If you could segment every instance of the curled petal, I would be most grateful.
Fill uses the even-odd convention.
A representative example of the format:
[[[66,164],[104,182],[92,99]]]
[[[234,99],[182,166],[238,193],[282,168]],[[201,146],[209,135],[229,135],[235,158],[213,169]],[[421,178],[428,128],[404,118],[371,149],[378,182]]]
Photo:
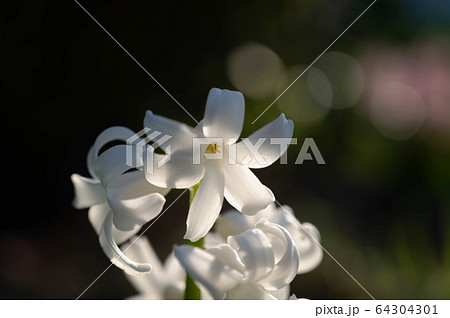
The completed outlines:
[[[109,214],[111,210],[108,204],[105,201],[105,203],[97,205],[92,206],[89,210],[88,213],[88,218],[97,235],[99,235],[101,230],[101,228],[107,215]]]
[[[212,227],[218,216],[222,207],[224,188],[224,182],[225,184],[223,173],[220,169],[211,168],[206,168],[204,177],[197,191],[189,210],[187,221],[187,230],[184,238],[192,241],[196,241],[206,235]]]
[[[273,206],[258,213],[257,217],[262,217],[266,216],[269,221],[280,225],[286,229],[291,235],[298,249],[301,259],[297,274],[301,274],[306,273],[316,268],[321,262],[323,258],[323,251],[320,245],[320,234],[317,228],[308,222],[302,223],[295,217],[291,208],[287,206],[277,209]]]
[[[266,219],[270,222],[278,224],[286,228],[291,226],[297,223],[299,221],[295,217],[293,211],[289,206],[285,205],[277,209],[277,204],[273,203],[266,208],[260,211],[254,216],[248,216],[247,218],[250,222],[254,222],[255,226],[261,219]]]
[[[127,164],[126,159],[127,145],[117,145],[107,150],[100,155],[94,164],[94,170],[97,176],[102,184],[104,188],[107,188],[111,182],[125,172],[131,168]]]
[[[193,128],[189,126],[179,122],[154,114],[150,111],[146,111],[144,122],[144,127],[151,129],[150,134],[155,131],[161,133],[155,141],[157,145],[167,152],[173,151],[173,152],[181,149],[185,149],[192,146],[192,139],[198,135],[197,128]],[[170,136],[171,138],[167,141],[158,145],[158,140],[164,136]],[[170,150],[168,147],[170,144]]]
[[[106,217],[111,211],[111,209],[107,203],[102,203],[104,204],[95,205],[90,208],[88,212],[88,218],[97,235],[100,235],[101,229]],[[113,226],[112,233],[114,240],[117,244],[121,244],[128,240],[138,232],[140,228],[137,228],[132,231],[120,231]]]
[[[245,266],[240,259],[238,253],[230,245],[226,244],[219,244],[219,245],[212,247],[206,249],[206,251],[216,256],[219,261],[233,269],[243,274],[245,273]]]
[[[130,259],[121,251],[116,242],[112,234],[113,224],[112,218],[113,216],[111,211],[106,217],[102,226],[99,237],[99,241],[102,248],[104,252],[114,265],[123,270],[128,274],[132,275],[141,274],[146,274],[150,273],[151,269],[151,265],[147,263],[137,263]]]
[[[170,189],[157,187],[151,184],[146,180],[144,172],[139,170],[125,173],[114,179],[109,185],[108,190],[112,190],[117,193],[120,197],[120,199],[131,199],[139,197],[144,196],[151,193],[158,193],[164,196],[170,191]]]
[[[313,225],[309,223],[302,223],[302,228],[301,235],[295,240],[298,248],[301,259],[298,270],[298,274],[306,273],[316,268],[321,262],[323,258],[323,250],[320,244],[320,234],[317,228]]]
[[[284,252],[282,257],[275,265],[273,270],[270,275],[261,281],[258,282],[267,289],[272,290],[276,290],[284,287],[290,284],[290,283],[296,276],[300,260],[299,253],[295,244],[289,232],[281,226],[262,219],[256,226],[267,234],[271,234],[278,238],[282,243],[284,248]]]
[[[266,235],[260,229],[252,229],[238,235],[228,237],[228,243],[232,248],[236,250],[242,262],[245,266],[245,273],[244,282],[246,283],[257,282],[268,276],[274,268],[274,257],[271,244]]]
[[[164,196],[170,190],[157,187],[148,183],[142,171],[134,171],[128,173],[122,174],[111,182],[107,190],[107,199],[110,206],[114,212],[114,225],[122,231],[129,231],[141,226],[155,217],[160,213],[165,202]]]
[[[114,212],[113,223],[116,228],[122,231],[132,231],[140,227],[157,216],[161,211],[165,202],[165,197],[158,193],[151,193],[140,197],[129,199],[121,199],[119,194],[117,194],[114,190],[108,191],[107,196],[108,202],[111,208]]]
[[[74,186],[75,196],[73,203],[74,207],[78,209],[82,209],[98,204],[105,203],[105,192],[103,188],[99,182],[94,179],[88,178],[83,177],[77,174],[72,174],[71,179]]]
[[[265,208],[271,203],[273,203],[275,199],[273,194],[270,189],[263,185],[255,175],[251,172],[249,168],[239,165],[224,165],[225,183],[225,197],[229,203],[239,211],[248,215],[253,215]]]
[[[134,135],[133,131],[125,127],[115,126],[116,127],[111,127],[107,129],[100,133],[93,145],[90,149],[87,158],[87,163],[88,169],[90,173],[93,178],[98,180],[98,178],[94,168],[94,164],[97,159],[99,155],[99,152],[103,146],[110,142],[115,141],[125,141]]]
[[[240,135],[242,130],[244,120],[245,108],[244,96],[240,92],[225,90],[221,90],[216,88],[212,88],[209,93],[207,100],[203,122],[202,123],[204,136],[209,137],[222,137],[227,139],[223,142],[227,142],[228,138],[233,138],[237,139]]]
[[[166,279],[164,270],[159,258],[148,240],[145,236],[140,236],[142,237],[132,239],[129,243],[124,244],[122,247],[125,255],[129,258],[141,263],[147,263],[152,265],[152,272],[148,275],[125,275],[126,277],[137,291],[141,294],[147,294],[147,297],[151,295],[151,298],[164,299],[164,287],[166,283]]]
[[[204,172],[204,166],[199,164],[193,164],[192,150],[183,150],[177,151],[169,155],[163,155],[154,153],[153,148],[149,147],[147,153],[144,157],[144,169],[146,180],[157,187],[168,188],[188,188],[199,182],[203,176]]]
[[[286,225],[286,218],[287,219],[289,219],[289,216],[285,215],[285,212],[281,209],[277,209],[277,207],[275,203],[271,203],[264,209],[263,209],[256,214],[254,215],[246,215],[245,218],[248,223],[253,227],[255,227],[257,223],[263,219],[265,219],[269,221],[270,222],[282,225],[282,226]],[[284,217],[280,218],[280,214],[284,215],[282,216]],[[287,222],[288,224],[292,224],[289,222]]]
[[[289,232],[297,247],[299,252],[301,261],[300,261],[297,274],[307,273],[317,267],[321,263],[323,256],[323,251],[320,245],[320,234],[317,228],[313,225],[309,223],[301,223],[295,216],[291,208],[285,205],[277,209],[274,203],[254,216],[245,216],[249,223],[249,224],[254,225],[263,218],[266,218],[269,222],[277,224],[285,228]],[[275,248],[276,252],[276,258],[279,254],[278,248]],[[275,241],[271,243],[277,246],[279,241]]]
[[[236,271],[221,262],[213,255],[199,248],[186,245],[182,246],[174,246],[175,255],[192,278],[201,285],[208,290],[208,291],[214,299],[223,299],[227,291],[235,287],[242,280],[242,276]]]
[[[272,164],[282,156],[287,149],[292,139],[294,125],[292,120],[287,120],[284,114],[282,114],[276,119],[255,132],[243,141],[237,143],[236,153],[237,155],[237,163],[242,164],[250,168],[263,168]]]

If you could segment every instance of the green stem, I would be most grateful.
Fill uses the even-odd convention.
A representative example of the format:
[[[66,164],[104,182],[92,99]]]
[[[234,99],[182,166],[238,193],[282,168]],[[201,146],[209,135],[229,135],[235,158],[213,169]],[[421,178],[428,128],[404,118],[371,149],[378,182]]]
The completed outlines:
[[[186,273],[186,285],[184,297],[185,300],[200,300],[201,298],[201,292],[199,288],[195,283],[193,279],[191,278],[189,274]],[[199,183],[190,188],[190,204],[192,204],[192,202],[200,185],[201,181]],[[202,248],[203,248],[204,242],[204,238],[202,238],[195,242],[189,241],[188,240],[188,244],[195,247]]]
[[[190,192],[190,200],[189,204],[191,205],[196,194],[198,190],[201,183],[201,180],[200,182],[189,188]]]

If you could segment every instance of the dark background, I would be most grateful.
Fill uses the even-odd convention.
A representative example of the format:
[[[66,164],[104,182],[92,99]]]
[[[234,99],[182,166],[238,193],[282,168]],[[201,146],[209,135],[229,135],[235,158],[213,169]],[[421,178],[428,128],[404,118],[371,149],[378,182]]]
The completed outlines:
[[[249,94],[230,79],[230,54],[250,42],[272,50],[287,71],[300,64],[308,65],[369,5],[368,1],[344,0],[258,1],[81,1],[88,11],[197,119],[201,118],[209,89],[215,87],[242,90],[246,98],[245,136],[274,119],[282,112],[295,120],[295,135],[301,143],[289,149],[288,165],[276,165],[255,172],[274,192],[279,202],[292,206],[300,220],[314,223],[321,232],[323,246],[377,298],[450,298],[450,272],[449,200],[450,178],[449,46],[450,8],[448,1],[378,1],[330,50],[343,53],[359,63],[365,82],[356,101],[341,110],[336,98],[317,120],[305,121],[300,81],[265,114],[254,125],[250,124],[286,86],[273,81],[270,94]],[[71,205],[73,194],[70,176],[73,172],[88,176],[85,161],[87,151],[99,133],[108,126],[121,125],[140,131],[145,109],[193,125],[192,121],[143,70],[138,67],[74,1],[25,1],[3,2],[0,6],[0,65],[1,121],[4,142],[2,157],[4,175],[2,191],[3,206],[0,221],[0,299],[75,299],[109,264],[87,219],[87,211],[77,211]],[[383,69],[387,60],[401,68],[389,67],[401,81],[421,94],[425,116],[421,125],[405,136],[394,120],[387,132],[367,115],[366,106],[370,104],[375,71]],[[325,254],[322,264],[311,273],[298,276],[292,284],[292,292],[307,298],[367,299],[367,295]],[[188,198],[186,194],[146,233],[163,259],[169,253],[173,244],[183,243]],[[127,297],[136,293],[117,268],[113,267],[82,297],[95,299]],[[327,164],[319,165],[310,161],[300,165],[293,165],[304,137],[313,137]],[[300,116],[282,104],[284,98],[288,101],[299,99]],[[393,78],[381,71],[377,78],[384,83]],[[339,96],[338,81],[330,80],[334,95]],[[399,92],[401,106],[409,107],[408,99]],[[167,198],[170,203],[180,192],[173,190]],[[403,70],[420,69],[414,76]],[[425,84],[411,84],[413,80],[423,79]],[[437,103],[442,107],[437,110],[431,106]],[[244,68],[251,78],[253,70]],[[428,118],[441,119],[438,124]]]

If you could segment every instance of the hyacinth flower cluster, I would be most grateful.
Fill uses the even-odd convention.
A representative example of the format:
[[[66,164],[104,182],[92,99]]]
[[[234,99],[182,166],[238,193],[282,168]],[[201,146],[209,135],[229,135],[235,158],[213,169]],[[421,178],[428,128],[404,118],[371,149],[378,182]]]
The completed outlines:
[[[239,139],[243,127],[245,107],[242,93],[213,88],[208,95],[204,117],[195,128],[146,111],[144,122],[147,136],[139,136],[143,142],[128,145],[128,140],[135,140],[136,132],[124,127],[112,127],[102,132],[96,139],[87,156],[87,164],[90,177],[73,174],[72,179],[75,191],[74,207],[88,210],[89,221],[98,235],[101,247],[112,263],[123,271],[138,293],[132,299],[293,299],[295,295],[290,296],[290,284],[296,275],[307,273],[319,265],[323,257],[319,231],[312,224],[300,222],[289,207],[278,205],[273,192],[258,179],[251,170],[268,167],[285,153],[293,133],[293,122],[282,115],[246,138]],[[166,203],[165,196],[171,189],[190,189],[191,197],[184,238],[187,244],[174,247],[172,252],[162,264],[147,237],[137,234],[144,225],[161,214]],[[221,212],[224,198],[236,210]],[[114,141],[124,142],[103,151],[104,147]],[[135,156],[130,165],[130,152]],[[162,143],[160,136],[168,136]]]

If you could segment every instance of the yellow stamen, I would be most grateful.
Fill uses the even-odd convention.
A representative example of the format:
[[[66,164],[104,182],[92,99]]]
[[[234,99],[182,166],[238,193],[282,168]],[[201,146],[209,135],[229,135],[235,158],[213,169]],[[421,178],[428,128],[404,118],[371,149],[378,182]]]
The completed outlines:
[[[219,147],[220,146],[215,143],[212,143],[208,145],[205,151],[205,153],[220,153]]]

